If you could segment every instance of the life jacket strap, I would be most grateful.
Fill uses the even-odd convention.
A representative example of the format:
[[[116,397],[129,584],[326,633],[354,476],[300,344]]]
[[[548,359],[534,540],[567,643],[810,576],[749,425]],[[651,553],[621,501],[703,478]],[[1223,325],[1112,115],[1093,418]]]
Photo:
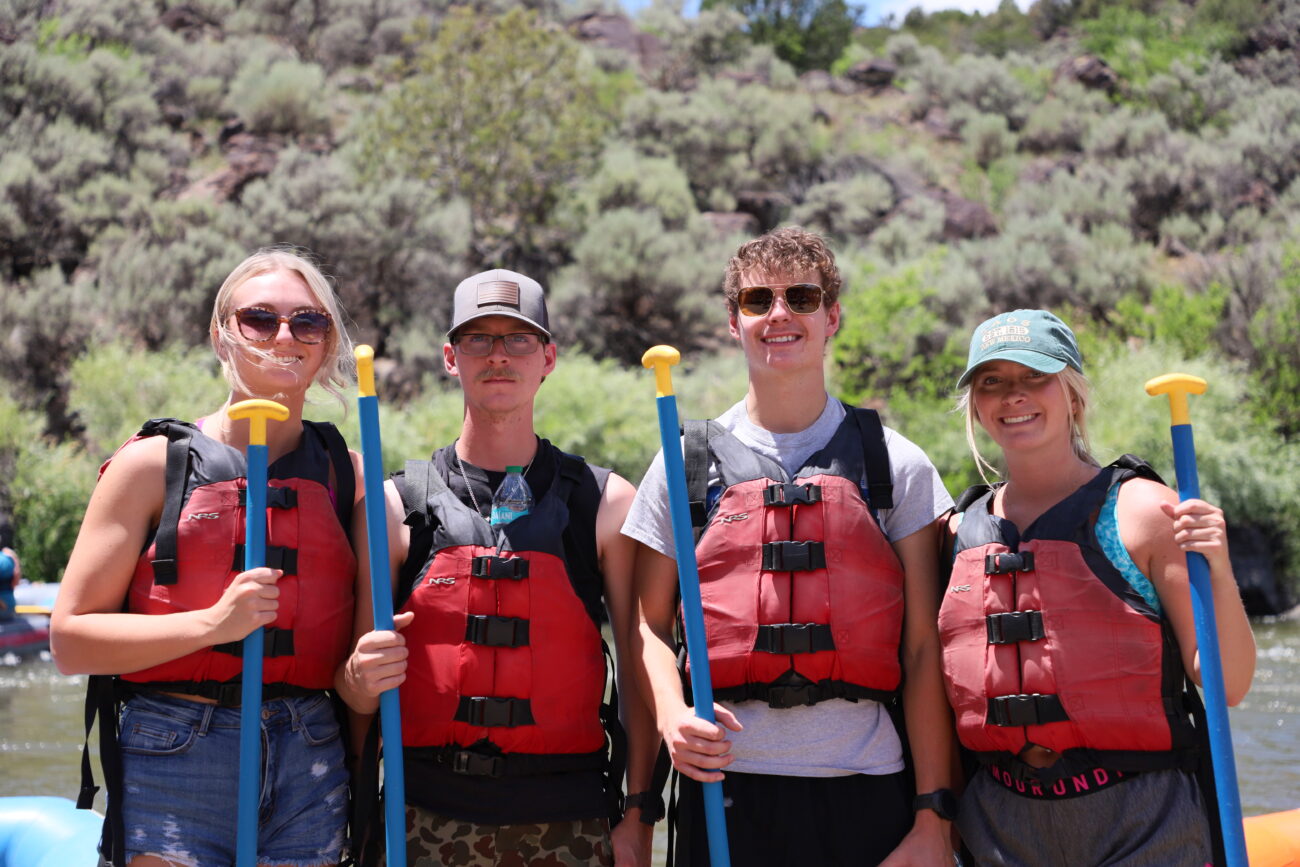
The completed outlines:
[[[264,658],[286,657],[294,655],[294,633],[292,629],[286,629],[275,627],[264,627]],[[242,658],[244,645],[242,640],[213,646],[214,651]]]
[[[824,543],[820,541],[782,541],[764,543],[762,547],[762,570],[767,571],[810,571],[826,568]]]
[[[997,697],[989,700],[986,724],[1003,727],[1018,727],[1068,721],[1069,717],[1058,696],[1054,694],[1017,694]]]
[[[989,644],[997,645],[1040,640],[1045,637],[1042,612],[1035,610],[1025,610],[986,615],[986,627]]]
[[[821,486],[813,484],[781,483],[772,483],[764,489],[763,500],[765,506],[784,507],[788,506],[813,504],[821,501]]]
[[[265,549],[265,561],[264,565],[270,568],[282,570],[287,575],[298,575],[298,550],[282,546],[267,545]],[[235,572],[243,572],[245,568],[245,545],[238,542],[235,546],[231,567]]]
[[[1034,554],[1031,550],[1022,552],[1002,552],[985,554],[985,573],[990,575],[997,574],[1006,574],[1018,572],[1034,572]]]
[[[548,754],[503,753],[493,743],[482,741],[470,747],[451,745],[439,747],[405,747],[405,756],[415,762],[431,762],[445,766],[454,773],[470,776],[483,776],[493,778],[514,777],[602,770],[606,763],[606,752],[602,750],[590,753]]]
[[[493,555],[474,556],[471,565],[471,575],[475,578],[520,580],[529,577],[529,561],[522,557],[501,557]]]
[[[468,615],[465,639],[474,644],[497,647],[520,647],[529,645],[529,621],[525,619],[488,615]]]
[[[285,510],[297,508],[298,500],[298,493],[296,489],[288,487],[268,486],[266,493],[266,508]],[[246,506],[247,496],[247,488],[241,488],[238,492],[238,505],[242,508]]]
[[[835,645],[830,626],[826,624],[808,623],[765,624],[759,626],[755,647],[756,651],[778,654],[799,654],[835,650]]]
[[[461,696],[454,719],[471,725],[485,727],[513,727],[535,724],[529,700],[525,699],[485,696]]]

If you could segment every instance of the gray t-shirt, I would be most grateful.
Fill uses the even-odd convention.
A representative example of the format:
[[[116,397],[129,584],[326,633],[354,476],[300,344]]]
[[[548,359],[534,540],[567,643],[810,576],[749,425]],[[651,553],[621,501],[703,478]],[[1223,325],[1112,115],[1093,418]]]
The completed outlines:
[[[823,777],[857,774],[890,774],[904,769],[900,739],[884,707],[874,701],[833,699],[810,706],[774,709],[760,701],[721,702],[737,716],[745,730],[730,734],[735,760],[728,771],[796,776]],[[885,439],[890,458],[895,508],[878,512],[881,527],[891,542],[902,539],[923,528],[953,504],[934,467],[921,449],[886,426]],[[845,416],[844,404],[828,396],[825,410],[807,430],[778,435],[752,423],[743,400],[722,414],[716,421],[757,453],[778,461],[791,475],[830,440]],[[675,554],[662,452],[655,457],[639,487],[621,532],[675,560]],[[719,483],[715,467],[709,469],[710,486]]]

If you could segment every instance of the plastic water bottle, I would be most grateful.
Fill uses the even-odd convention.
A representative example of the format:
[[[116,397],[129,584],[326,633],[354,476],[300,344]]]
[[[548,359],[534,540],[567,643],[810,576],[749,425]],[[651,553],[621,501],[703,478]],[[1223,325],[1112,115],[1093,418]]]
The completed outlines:
[[[506,476],[494,493],[490,515],[490,522],[493,527],[503,526],[530,512],[534,502],[532,492],[522,473],[522,466],[508,466]]]

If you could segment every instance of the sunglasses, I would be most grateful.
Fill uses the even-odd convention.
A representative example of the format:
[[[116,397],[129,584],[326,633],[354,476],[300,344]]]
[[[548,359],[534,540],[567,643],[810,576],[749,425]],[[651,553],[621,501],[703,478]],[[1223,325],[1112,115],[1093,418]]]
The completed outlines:
[[[501,335],[495,335],[480,333],[468,333],[457,336],[454,341],[456,348],[466,356],[481,357],[491,354],[497,341],[501,341],[506,353],[512,356],[524,356],[534,353],[544,341],[541,335],[533,332],[517,332]]]
[[[808,315],[816,312],[822,305],[824,292],[821,286],[808,283],[796,283],[781,289],[765,286],[754,286],[741,288],[736,299],[741,313],[747,316],[762,316],[770,311],[779,292],[788,308],[796,314]]]
[[[325,340],[331,330],[332,322],[328,313],[311,309],[298,310],[288,315],[282,315],[272,310],[259,307],[237,308],[233,314],[241,335],[248,340],[255,342],[266,342],[276,337],[282,324],[287,322],[294,339],[303,344],[318,344]]]

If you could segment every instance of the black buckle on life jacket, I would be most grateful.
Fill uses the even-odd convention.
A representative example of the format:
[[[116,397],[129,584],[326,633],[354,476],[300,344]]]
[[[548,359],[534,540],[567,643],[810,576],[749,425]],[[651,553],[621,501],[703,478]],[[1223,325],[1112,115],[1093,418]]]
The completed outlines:
[[[826,563],[823,543],[819,541],[781,541],[765,543],[762,548],[762,569],[766,571],[808,571],[826,568]]]
[[[1060,701],[1059,696],[1052,694],[1020,694],[995,697],[988,702],[987,724],[1002,727],[1018,727],[1068,721],[1069,717]]]
[[[986,626],[989,644],[997,645],[1040,640],[1045,636],[1042,613],[1036,610],[1027,610],[986,615]]]
[[[770,686],[766,688],[766,700],[768,705],[773,708],[787,708],[799,706],[810,706],[822,700],[822,692],[815,682],[801,685]]]
[[[471,575],[476,578],[521,580],[529,576],[529,562],[526,558],[518,557],[501,557],[493,555],[474,556],[471,565]]]
[[[263,658],[285,657],[294,655],[294,633],[292,629],[286,629],[275,627],[265,627],[263,638]],[[242,640],[213,646],[214,651],[242,658],[244,645]]]
[[[466,640],[475,644],[500,647],[517,647],[529,645],[529,621],[525,619],[488,615],[469,615],[467,619]]]
[[[512,727],[535,724],[535,720],[532,714],[529,700],[524,699],[483,696],[461,697],[454,719],[476,726],[491,727]]]
[[[178,574],[177,561],[173,559],[162,559],[150,561],[154,572],[154,584],[160,586],[175,585],[178,581]]]
[[[1031,550],[1023,552],[1012,552],[990,553],[985,556],[985,573],[991,575],[1034,571],[1034,554]]]
[[[835,645],[829,624],[803,623],[788,623],[783,624],[759,625],[754,650],[762,652],[781,654],[807,653],[833,650]]]
[[[821,501],[821,486],[813,484],[781,483],[773,483],[764,489],[764,506],[786,506],[812,504]]]
[[[267,545],[265,553],[265,566],[274,569],[278,569],[289,575],[296,575],[298,567],[298,553],[296,549],[281,546]],[[238,572],[244,572],[245,548],[243,543],[235,544],[235,551],[231,568]]]
[[[466,775],[499,778],[504,775],[505,769],[504,755],[488,755],[472,750],[457,750],[452,754],[449,766],[454,773]]]
[[[275,509],[286,510],[297,508],[298,502],[298,490],[288,487],[268,487],[266,491],[266,507]],[[246,506],[247,493],[246,489],[239,489],[238,494],[238,504],[241,508]]]

